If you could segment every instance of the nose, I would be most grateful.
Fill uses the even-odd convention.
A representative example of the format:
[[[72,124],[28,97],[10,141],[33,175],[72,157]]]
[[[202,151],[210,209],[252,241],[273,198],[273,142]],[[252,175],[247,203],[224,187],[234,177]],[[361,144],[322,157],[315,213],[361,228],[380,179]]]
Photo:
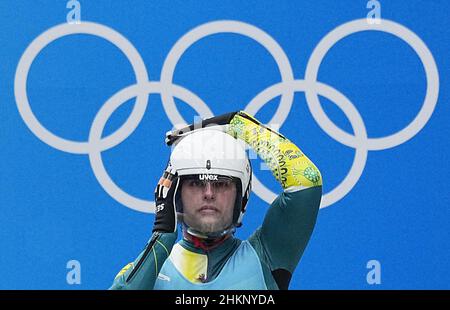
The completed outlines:
[[[203,198],[206,200],[214,200],[215,198],[215,193],[211,184],[212,183],[207,182],[205,188],[204,186],[203,194]]]

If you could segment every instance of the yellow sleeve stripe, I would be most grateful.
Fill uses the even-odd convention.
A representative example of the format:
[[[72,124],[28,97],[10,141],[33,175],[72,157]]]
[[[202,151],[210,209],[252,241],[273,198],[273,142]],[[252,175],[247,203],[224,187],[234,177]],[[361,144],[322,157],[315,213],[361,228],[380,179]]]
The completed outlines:
[[[116,276],[115,279],[116,279],[121,276],[128,270],[133,267],[133,263],[130,263],[128,264],[122,268]]]
[[[170,254],[168,250],[163,243],[158,240],[155,241],[159,244],[165,249],[167,256],[169,256],[169,254]]]
[[[152,251],[154,256],[155,264],[155,275],[159,274],[158,273],[158,263],[156,253],[154,247],[152,247]]]

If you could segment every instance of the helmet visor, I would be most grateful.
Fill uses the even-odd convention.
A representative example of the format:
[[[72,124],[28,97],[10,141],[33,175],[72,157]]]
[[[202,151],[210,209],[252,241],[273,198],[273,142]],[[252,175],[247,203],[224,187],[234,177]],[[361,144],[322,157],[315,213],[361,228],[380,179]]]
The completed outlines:
[[[236,186],[236,182],[234,178],[229,176],[215,175],[211,174],[209,175],[205,174],[201,175],[191,175],[182,177],[181,181],[183,187],[186,187],[195,192],[202,192],[208,189],[216,193],[219,193],[227,191]]]
[[[196,174],[192,175],[188,175],[180,176],[180,180],[179,187],[176,193],[176,209],[180,222],[184,222],[182,218],[185,212],[185,207],[181,198],[183,191],[187,191],[190,197],[204,197],[205,194],[216,196],[217,195],[227,195],[227,192],[232,192],[235,188],[235,197],[232,203],[234,204],[233,209],[241,199],[241,192],[240,188],[241,184],[239,179],[234,177],[222,175],[210,174]],[[203,204],[202,200],[199,204]],[[233,214],[233,221],[235,216]]]

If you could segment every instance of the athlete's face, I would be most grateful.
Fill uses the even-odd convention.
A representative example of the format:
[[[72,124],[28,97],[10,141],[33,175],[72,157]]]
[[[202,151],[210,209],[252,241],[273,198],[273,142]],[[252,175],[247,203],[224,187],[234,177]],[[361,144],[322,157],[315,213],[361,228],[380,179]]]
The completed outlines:
[[[236,184],[230,179],[225,178],[214,181],[201,181],[197,179],[185,180],[182,186],[181,197],[183,205],[183,221],[190,227],[202,233],[210,233],[222,231],[231,225],[233,216],[233,212],[236,196]]]

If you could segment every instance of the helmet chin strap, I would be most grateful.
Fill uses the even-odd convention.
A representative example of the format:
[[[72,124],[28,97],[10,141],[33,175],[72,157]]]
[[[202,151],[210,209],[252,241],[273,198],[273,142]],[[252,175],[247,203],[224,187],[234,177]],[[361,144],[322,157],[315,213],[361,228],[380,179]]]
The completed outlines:
[[[224,230],[220,235],[220,236],[212,238],[210,235],[207,236],[203,234],[198,234],[198,232],[185,226],[184,225],[183,232],[183,238],[190,243],[196,248],[203,249],[206,253],[216,248],[221,245],[224,241],[228,239],[232,236],[231,232],[233,229]]]
[[[226,229],[222,231],[209,233],[204,233],[187,226],[184,222],[183,225],[183,230],[187,233],[191,235],[200,239],[211,241],[217,239],[221,238],[226,235],[230,235],[235,232],[235,228],[233,225]]]
[[[185,224],[183,221],[179,221],[182,223],[183,238],[188,241],[192,243],[194,247],[202,249],[205,251],[210,251],[217,247],[230,237],[231,237],[235,230],[235,226],[233,224],[227,228],[223,230],[218,232],[208,233],[204,233],[194,229]]]

